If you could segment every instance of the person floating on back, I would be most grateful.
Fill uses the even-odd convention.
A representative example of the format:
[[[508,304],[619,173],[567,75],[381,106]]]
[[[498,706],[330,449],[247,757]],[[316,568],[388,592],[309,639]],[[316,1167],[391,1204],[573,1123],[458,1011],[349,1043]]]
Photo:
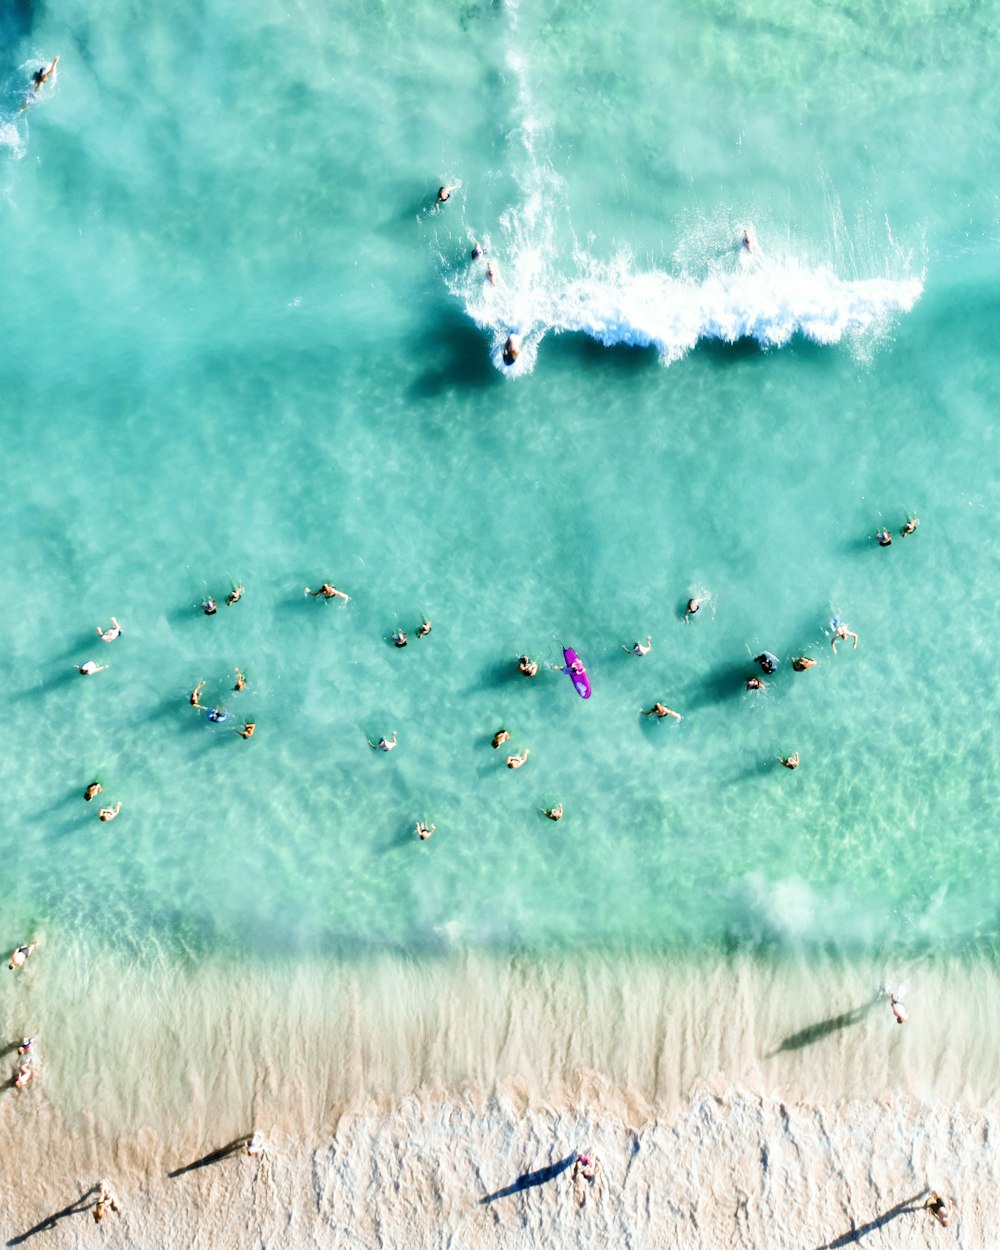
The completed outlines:
[[[108,668],[108,665],[98,665],[94,660],[89,660],[82,665],[77,667],[77,671],[82,675],[93,675]]]
[[[436,830],[436,824],[429,825],[425,822],[419,820],[416,824],[416,832],[418,837],[422,840],[426,840],[431,837]]]
[[[856,649],[858,644],[858,634],[850,630],[841,622],[835,620],[832,622],[834,629],[834,635],[831,641],[833,652],[837,654],[837,648],[836,644],[838,639],[845,640],[849,637],[853,639],[853,648]]]

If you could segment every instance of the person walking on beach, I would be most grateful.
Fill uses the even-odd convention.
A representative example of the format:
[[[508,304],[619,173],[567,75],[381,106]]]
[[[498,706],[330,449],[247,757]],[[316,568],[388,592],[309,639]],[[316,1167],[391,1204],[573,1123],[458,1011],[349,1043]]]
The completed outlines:
[[[504,743],[510,740],[510,732],[505,728],[500,728],[493,737],[491,744],[494,749],[498,748]]]
[[[324,582],[319,589],[314,591],[307,587],[305,589],[305,595],[315,597],[321,597],[328,600],[335,597],[343,599],[345,602],[349,600],[349,596],[330,583]]]
[[[518,660],[518,668],[521,673],[528,677],[536,677],[538,670],[538,666],[537,662],[533,661],[526,655],[521,655]]]
[[[794,770],[799,766],[800,760],[799,754],[797,751],[787,756],[779,756],[775,758],[786,768]]]
[[[123,803],[119,800],[113,808],[109,807],[101,808],[99,812],[99,819],[103,822],[109,822],[117,818],[120,812]]]
[[[391,741],[382,736],[377,743],[373,743],[369,738],[368,742],[369,746],[376,750],[387,752],[395,748],[397,744],[397,734],[395,730],[392,733]]]
[[[416,637],[419,639],[426,637],[431,631],[432,627],[432,623],[428,618],[423,618],[416,632]]]
[[[27,1056],[31,1049],[32,1045],[36,1039],[33,1037],[24,1037],[17,1048],[17,1054],[20,1056]]]
[[[203,680],[194,688],[189,697],[189,702],[192,707],[203,710],[204,705],[199,702],[199,694],[207,682]]]
[[[245,1145],[245,1149],[248,1156],[255,1157],[263,1156],[266,1152],[266,1144],[264,1140],[263,1135],[259,1130],[255,1130],[252,1135],[248,1138]]]
[[[947,1227],[950,1219],[950,1209],[945,1199],[935,1191],[931,1191],[931,1193],[924,1205],[927,1210],[932,1214],[942,1227]]]
[[[99,665],[93,660],[89,660],[82,665],[76,666],[78,671],[82,675],[93,675],[108,668],[108,665]]]
[[[904,1024],[909,1021],[909,1014],[904,1004],[896,992],[890,992],[890,1006],[897,1023]]]
[[[234,686],[234,692],[240,692],[245,688],[247,683],[245,673],[237,667],[234,670],[236,677],[236,682]]]
[[[845,640],[849,637],[853,639],[853,649],[856,649],[858,644],[858,634],[850,630],[841,622],[837,621],[834,625],[834,635],[831,640],[832,649],[835,654],[837,653],[837,648],[836,644],[838,639]]]
[[[94,1219],[96,1223],[100,1223],[108,1212],[119,1212],[119,1206],[117,1197],[107,1180],[102,1180],[99,1185],[98,1196],[94,1209]]]
[[[237,603],[241,599],[244,589],[243,583],[234,586],[225,600],[226,606],[231,606]]]
[[[679,721],[683,717],[678,713],[670,709],[661,702],[657,702],[648,710],[640,709],[641,714],[648,717],[654,715],[658,720],[668,716],[674,718]]]
[[[912,535],[915,531],[919,523],[919,518],[914,514],[910,514],[900,532],[901,536],[905,537]]]
[[[804,672],[817,664],[816,660],[806,656],[792,657],[792,667],[795,672]]]
[[[36,948],[38,942],[33,942],[28,944],[20,946],[13,952],[8,966],[10,970],[18,969],[22,967],[26,960],[33,952]]]
[[[19,1065],[16,1074],[12,1080],[13,1087],[20,1090],[32,1081],[34,1074],[30,1063],[24,1062]]]
[[[539,811],[550,820],[557,822],[563,818],[564,812],[563,804],[560,802],[550,808],[540,807]]]
[[[243,739],[249,739],[255,732],[256,726],[255,722],[245,722],[242,728],[237,731]]]
[[[96,631],[103,642],[111,642],[121,637],[122,631],[116,618],[113,615],[110,619],[111,625],[107,630],[103,630],[100,626],[96,627]]]
[[[645,656],[651,649],[651,636],[647,636],[645,644],[637,640],[631,647],[626,646],[622,643],[622,649],[628,653],[638,656]]]
[[[428,840],[436,830],[436,824],[429,825],[425,822],[419,820],[416,824],[416,832],[418,837],[422,840]]]
[[[521,767],[527,761],[529,754],[529,749],[525,748],[521,755],[513,754],[507,757],[506,762],[506,767],[510,769],[516,769]]]
[[[685,608],[684,619],[686,625],[690,617],[697,613],[701,607],[701,600],[696,597],[690,597]]]
[[[85,790],[83,796],[85,801],[90,802],[96,796],[103,792],[103,787],[99,780],[94,780]]]

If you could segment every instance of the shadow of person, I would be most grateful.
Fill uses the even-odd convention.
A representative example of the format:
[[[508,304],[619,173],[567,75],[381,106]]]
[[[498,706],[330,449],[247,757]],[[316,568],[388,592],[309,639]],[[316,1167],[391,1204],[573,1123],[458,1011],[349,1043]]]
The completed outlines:
[[[701,687],[689,702],[690,707],[701,707],[730,701],[746,691],[746,681],[752,676],[760,676],[759,670],[748,659],[738,663],[731,663],[718,668],[702,682]]]
[[[167,1174],[169,1178],[175,1178],[191,1171],[219,1162],[240,1151],[245,1151],[248,1144],[252,1139],[252,1135],[245,1135],[221,1147],[190,1163],[172,1171]]]
[[[815,1249],[818,1250],[836,1250],[858,1242],[864,1236],[873,1231],[881,1228],[891,1220],[901,1215],[922,1210],[922,1206],[914,1206],[930,1192],[926,1189],[879,1215],[873,1220],[859,1227],[852,1222],[851,1229],[835,1239]]]
[[[574,1153],[561,1160],[544,1168],[522,1174],[514,1182],[502,1189],[484,1197],[480,1201],[481,1205],[488,1204],[496,1200],[513,1195],[528,1189],[542,1185],[554,1179],[571,1167],[578,1156]]]
[[[860,1023],[871,1010],[881,1001],[877,997],[859,1007],[816,1023],[786,1037],[775,1050],[764,1056],[766,1060],[781,1053],[799,1050],[815,1043],[832,1034]]]
[[[21,1244],[34,1235],[54,1228],[58,1221],[70,1216],[81,1213],[96,1205],[96,1196],[99,1191],[99,1186],[95,1184],[72,1203],[63,1209],[48,1216],[38,1224],[25,1232],[7,1241],[6,1246],[13,1246]],[[93,1197],[94,1202],[88,1201]]]

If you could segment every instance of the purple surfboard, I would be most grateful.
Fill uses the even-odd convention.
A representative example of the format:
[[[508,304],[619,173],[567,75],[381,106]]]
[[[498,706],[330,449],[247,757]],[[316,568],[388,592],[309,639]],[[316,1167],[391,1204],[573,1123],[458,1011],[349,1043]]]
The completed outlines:
[[[583,699],[591,698],[591,685],[586,670],[573,648],[563,647],[563,653],[566,667],[562,670],[570,677],[577,692]]]

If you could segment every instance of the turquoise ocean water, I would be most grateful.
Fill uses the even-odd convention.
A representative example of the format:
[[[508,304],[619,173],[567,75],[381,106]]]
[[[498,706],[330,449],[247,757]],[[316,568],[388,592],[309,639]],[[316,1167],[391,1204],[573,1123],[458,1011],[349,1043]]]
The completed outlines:
[[[973,4],[345,4],[217,0],[156,6],[25,0],[4,10],[0,194],[5,760],[0,911],[9,948],[36,932],[140,955],[405,952],[643,948],[695,954],[741,947],[909,954],[990,946],[997,931],[996,528],[1000,208],[990,173],[998,151],[996,14]],[[594,685],[587,703],[554,671],[562,642],[580,651]],[[123,813],[106,826],[79,796],[96,775]],[[531,758],[511,773],[489,739],[503,724]],[[763,649],[784,660],[764,693],[742,689]],[[31,71],[58,52],[58,76],[19,114]],[[883,521],[897,534],[909,510],[921,517],[916,535],[880,551],[872,537]],[[199,681],[230,719],[214,727],[186,699]],[[527,344],[511,377],[495,359],[510,329]],[[830,617],[846,620],[861,642],[830,652]],[[473,237],[487,243],[498,285],[468,260]],[[326,578],[352,595],[348,604],[303,597]],[[660,698],[684,719],[649,724],[637,712]],[[107,646],[94,633],[114,613],[125,633]],[[384,756],[365,742],[396,729],[400,747]],[[514,670],[523,651],[543,668],[533,682]],[[640,660],[621,648],[650,633],[654,649]],[[84,681],[72,667],[93,658],[111,667]],[[686,627],[682,607],[696,593],[708,602]],[[793,675],[788,658],[803,652],[819,666]],[[430,210],[441,183],[457,187],[439,214]],[[417,818],[438,825],[425,845],[413,836]],[[258,725],[249,742],[229,731],[246,717]],[[789,773],[774,758],[795,749],[803,764]],[[248,670],[248,689],[232,693],[233,666]],[[538,813],[561,800],[561,825]]]

